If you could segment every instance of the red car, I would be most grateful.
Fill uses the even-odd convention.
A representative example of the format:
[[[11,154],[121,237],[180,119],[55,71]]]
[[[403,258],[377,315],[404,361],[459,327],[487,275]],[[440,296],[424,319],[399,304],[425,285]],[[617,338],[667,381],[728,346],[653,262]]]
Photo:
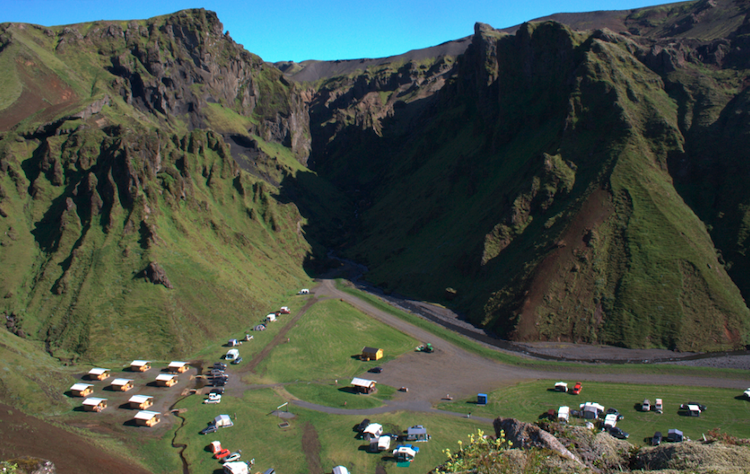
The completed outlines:
[[[582,384],[579,382],[575,384],[575,385],[571,391],[571,393],[575,395],[579,395],[582,388]]]
[[[230,455],[230,450],[229,450],[225,448],[217,452],[214,456],[217,459],[221,459],[226,457]]]

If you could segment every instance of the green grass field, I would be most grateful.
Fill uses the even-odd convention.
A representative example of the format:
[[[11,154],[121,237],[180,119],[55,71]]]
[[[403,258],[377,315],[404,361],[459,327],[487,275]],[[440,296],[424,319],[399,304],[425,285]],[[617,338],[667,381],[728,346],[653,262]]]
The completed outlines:
[[[580,396],[550,391],[554,383],[547,380],[521,383],[488,394],[488,405],[478,406],[475,398],[441,403],[439,409],[485,417],[511,417],[527,422],[537,421],[541,415],[551,409],[556,410],[564,405],[577,410],[580,404],[589,401],[618,409],[625,418],[616,425],[630,434],[629,442],[642,446],[656,430],[664,433],[673,428],[680,429],[693,440],[712,429],[719,428],[723,433],[742,438],[750,438],[750,403],[746,400],[734,398],[742,394],[735,390],[698,387],[621,384],[586,382]],[[708,407],[700,417],[687,417],[678,415],[679,405],[690,401],[700,402]],[[663,398],[664,413],[641,412],[634,408],[647,398],[654,404],[656,398]],[[584,420],[571,418],[571,423],[583,425]]]
[[[336,300],[321,301],[311,307],[295,327],[287,333],[290,342],[281,344],[275,348],[257,368],[257,375],[246,376],[246,381],[253,383],[271,383],[305,381],[330,381],[337,380],[341,383],[349,383],[346,379],[354,376],[412,349],[418,343],[414,339],[353,309],[350,305]],[[363,362],[357,358],[364,346],[371,346],[383,348],[385,356],[379,361]]]
[[[391,399],[396,390],[394,387],[380,384],[377,387],[377,392],[369,395],[357,395],[353,393],[350,386],[348,386],[349,380],[342,380],[339,384],[333,383],[315,383],[311,382],[294,384],[285,386],[286,390],[299,399],[325,406],[340,408],[355,409],[364,409],[377,407],[382,405],[382,401]]]
[[[271,389],[250,390],[241,398],[226,396],[219,405],[203,405],[201,396],[190,396],[179,403],[177,407],[188,409],[183,415],[187,421],[177,434],[176,442],[189,445],[184,454],[193,472],[212,472],[221,466],[207,450],[211,441],[220,439],[222,446],[233,451],[242,450],[243,460],[255,459],[255,471],[264,472],[269,466],[287,474],[310,473],[310,467],[303,450],[303,435],[314,439],[313,430],[317,435],[320,463],[323,472],[328,472],[336,465],[345,465],[354,473],[373,472],[379,463],[389,469],[395,466],[392,460],[385,459],[383,454],[369,453],[362,449],[365,443],[356,437],[352,427],[362,420],[362,416],[334,416],[290,406],[288,411],[296,416],[290,420],[288,429],[277,426],[283,421],[270,413],[285,401]],[[373,422],[381,423],[386,431],[398,433],[415,424],[423,424],[432,436],[432,441],[418,444],[421,450],[410,468],[415,472],[427,472],[444,460],[443,448],[455,448],[456,440],[487,426],[473,420],[438,414],[408,413],[400,412],[370,417]],[[197,434],[218,414],[227,414],[236,419],[233,427],[220,429],[217,433],[206,435]],[[166,449],[169,441],[163,439],[162,446]]]

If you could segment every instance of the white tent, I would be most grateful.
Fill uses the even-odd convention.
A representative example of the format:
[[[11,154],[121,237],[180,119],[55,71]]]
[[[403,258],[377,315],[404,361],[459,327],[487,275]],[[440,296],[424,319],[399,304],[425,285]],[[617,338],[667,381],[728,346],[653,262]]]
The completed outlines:
[[[224,470],[224,474],[249,474],[249,468],[247,463],[243,462],[228,462],[223,465]]]
[[[554,387],[556,391],[563,392],[567,392],[568,390],[567,383],[563,382],[557,382]]]
[[[557,415],[558,421],[564,422],[568,422],[569,420],[570,412],[570,408],[567,406],[562,406],[558,408],[558,413]]]
[[[416,454],[415,450],[409,447],[401,446],[393,451],[393,454],[396,459],[409,461],[413,460]]]
[[[349,474],[349,472],[347,468],[343,466],[337,466],[333,468],[332,473],[333,474]]]
[[[275,313],[271,313],[266,316],[266,320],[272,322],[276,321],[276,315]]]
[[[607,428],[613,428],[616,426],[617,422],[617,415],[615,414],[609,414],[605,416],[604,423],[604,427]]]
[[[389,450],[391,441],[391,437],[389,436],[379,436],[377,446],[379,451],[385,451]]]
[[[363,432],[363,437],[367,438],[372,437],[377,438],[381,436],[383,431],[382,425],[375,423],[370,423]]]
[[[215,416],[214,422],[215,426],[220,427],[229,427],[233,426],[233,423],[230,416],[225,414],[223,414],[216,417]]]

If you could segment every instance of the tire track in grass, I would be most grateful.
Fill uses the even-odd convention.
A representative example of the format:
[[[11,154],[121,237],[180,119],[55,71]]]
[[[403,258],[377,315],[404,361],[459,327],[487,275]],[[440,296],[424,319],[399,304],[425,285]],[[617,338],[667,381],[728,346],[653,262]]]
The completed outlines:
[[[247,364],[246,364],[239,373],[254,372],[257,367],[274,348],[283,342],[289,330],[294,327],[301,318],[311,306],[319,301],[319,299],[312,297],[305,305],[281,330],[272,340],[269,344],[268,344]]]
[[[308,467],[308,473],[313,474],[323,474],[320,457],[321,446],[317,432],[314,426],[311,423],[307,422],[303,425],[302,448],[305,455]]]

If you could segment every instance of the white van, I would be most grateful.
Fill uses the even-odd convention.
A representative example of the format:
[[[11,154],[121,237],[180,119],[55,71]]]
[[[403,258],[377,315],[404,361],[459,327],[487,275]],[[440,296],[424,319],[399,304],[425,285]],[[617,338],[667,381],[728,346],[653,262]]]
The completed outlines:
[[[238,358],[239,356],[239,351],[236,349],[231,349],[225,354],[225,359],[228,360],[232,361]]]

